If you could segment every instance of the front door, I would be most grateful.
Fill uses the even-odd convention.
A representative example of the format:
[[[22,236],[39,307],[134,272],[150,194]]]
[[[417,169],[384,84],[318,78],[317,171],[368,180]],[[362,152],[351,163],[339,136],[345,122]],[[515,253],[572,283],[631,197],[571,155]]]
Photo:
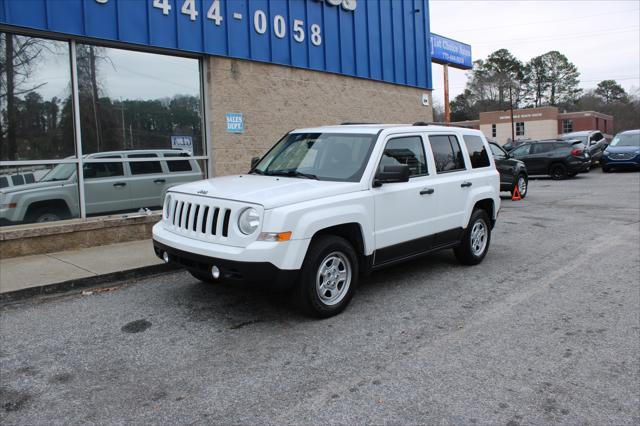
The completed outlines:
[[[375,242],[376,250],[374,262],[380,264],[394,260],[404,258],[428,250],[430,246],[428,237],[434,232],[433,225],[436,218],[438,206],[433,196],[427,164],[422,135],[413,135],[391,136],[386,141],[385,149],[379,163],[379,170],[386,165],[408,164],[410,171],[410,178],[408,182],[390,183],[372,189],[374,194],[375,218]]]

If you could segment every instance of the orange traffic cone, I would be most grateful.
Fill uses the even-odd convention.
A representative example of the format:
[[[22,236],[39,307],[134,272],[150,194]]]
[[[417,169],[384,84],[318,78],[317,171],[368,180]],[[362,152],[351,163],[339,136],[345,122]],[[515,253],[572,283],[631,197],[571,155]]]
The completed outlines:
[[[512,201],[517,201],[522,200],[521,193],[520,195],[519,189],[517,184],[516,186],[515,184],[514,189],[512,196]]]

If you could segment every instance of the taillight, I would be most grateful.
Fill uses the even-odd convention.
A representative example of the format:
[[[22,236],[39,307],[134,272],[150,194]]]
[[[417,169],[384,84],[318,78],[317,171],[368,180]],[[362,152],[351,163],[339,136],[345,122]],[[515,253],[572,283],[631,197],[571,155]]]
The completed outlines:
[[[578,148],[574,148],[571,152],[572,155],[575,156],[579,156],[583,155],[583,150]]]

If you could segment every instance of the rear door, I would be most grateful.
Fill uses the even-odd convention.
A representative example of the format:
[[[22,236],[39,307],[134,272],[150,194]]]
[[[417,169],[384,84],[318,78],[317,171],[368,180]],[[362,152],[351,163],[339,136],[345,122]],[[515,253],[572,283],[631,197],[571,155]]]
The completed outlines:
[[[390,183],[371,189],[374,196],[375,214],[375,242],[376,248],[375,263],[380,264],[425,251],[430,248],[428,238],[434,231],[434,222],[437,216],[437,203],[429,189],[431,187],[422,134],[403,134],[401,135],[390,135],[385,142],[385,148],[378,164],[378,170],[387,165],[408,164],[410,169],[410,178],[408,182]]]
[[[534,174],[530,164],[531,164],[530,151],[531,153],[531,144],[526,144],[517,148],[510,152],[510,156],[524,162],[528,170],[529,174]]]
[[[527,169],[531,163],[531,169],[528,171],[532,174],[547,174],[552,159],[555,155],[554,149],[555,145],[554,143],[536,143],[531,145],[531,151],[528,158]]]
[[[428,144],[434,161],[435,176],[430,183],[435,190],[434,197],[438,207],[437,212],[438,218],[434,228],[439,235],[435,238],[434,245],[443,245],[459,238],[457,231],[464,227],[466,201],[473,183],[468,175],[460,138],[454,132],[442,134],[428,134]]]
[[[178,184],[199,180],[204,178],[201,170],[196,160],[191,159],[190,154],[183,152],[165,153],[163,155],[166,160],[165,164],[168,172],[165,178],[165,189]]]
[[[85,163],[83,169],[86,209],[88,214],[105,214],[113,212],[129,210],[132,208],[130,187],[127,183],[127,179],[125,175],[124,163],[118,161],[112,162]],[[100,160],[113,159],[121,159],[121,155],[106,155],[102,156],[96,156],[88,160],[98,159]]]
[[[500,176],[501,187],[512,186],[514,179],[514,173],[515,167],[514,165],[515,161],[508,159],[506,152],[500,147],[497,144],[491,143],[489,145],[493,156],[496,167],[499,172]]]

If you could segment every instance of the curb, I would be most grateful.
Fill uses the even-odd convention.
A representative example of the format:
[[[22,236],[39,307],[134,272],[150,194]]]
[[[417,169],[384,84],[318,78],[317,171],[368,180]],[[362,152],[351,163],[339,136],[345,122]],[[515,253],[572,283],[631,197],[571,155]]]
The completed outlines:
[[[4,293],[0,293],[0,303],[13,302],[41,295],[47,295],[65,292],[70,290],[87,288],[117,281],[123,281],[161,274],[180,269],[174,265],[160,264],[156,264],[133,269],[92,276],[56,283],[26,288]]]

